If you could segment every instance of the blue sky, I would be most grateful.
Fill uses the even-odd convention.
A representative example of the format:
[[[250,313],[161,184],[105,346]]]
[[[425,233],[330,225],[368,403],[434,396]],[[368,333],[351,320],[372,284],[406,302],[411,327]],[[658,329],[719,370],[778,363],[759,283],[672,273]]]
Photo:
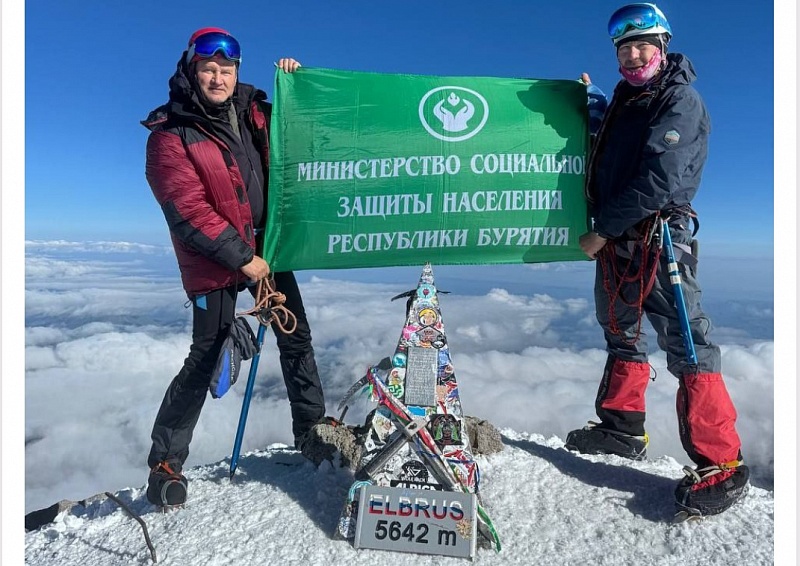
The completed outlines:
[[[525,1],[486,2],[433,3],[414,0],[394,3],[355,0],[338,3],[300,0],[282,6],[246,0],[221,10],[219,2],[127,2],[39,0],[27,3],[25,15],[26,79],[25,235],[27,239],[118,240],[154,243],[166,242],[166,226],[144,178],[144,150],[147,132],[138,122],[167,98],[167,82],[191,32],[211,24],[229,29],[243,44],[242,81],[254,83],[272,94],[273,60],[290,55],[309,66],[396,73],[572,79],[585,70],[609,96],[618,78],[613,48],[605,30],[608,16],[621,2],[572,0],[546,3]],[[675,33],[671,49],[689,55],[699,74],[696,86],[704,96],[712,118],[710,157],[695,207],[701,214],[703,244],[723,254],[771,254],[773,226],[773,12],[768,4],[755,9],[743,0],[694,2],[673,0],[661,2]]]
[[[179,364],[188,346],[181,291],[170,250],[160,259],[172,269],[166,281],[142,271],[141,262],[122,263],[121,272],[98,261],[25,261],[22,239],[153,243],[167,244],[166,226],[143,175],[146,131],[138,122],[167,98],[167,81],[193,29],[211,25],[228,28],[244,45],[243,79],[272,93],[273,61],[291,55],[309,66],[393,73],[571,79],[586,71],[608,95],[618,80],[613,49],[605,33],[606,18],[622,2],[577,0],[476,2],[308,2],[109,2],[97,0],[2,1],[3,130],[2,195],[2,412],[3,479],[3,526],[12,530],[23,508],[20,463],[27,460],[20,431],[26,403],[41,400],[52,405],[29,416],[53,414],[53,431],[69,432],[77,415],[91,427],[111,412],[103,402],[120,403],[120,416],[135,412],[136,442],[146,437],[162,388],[164,366]],[[735,325],[730,321],[735,309],[759,309],[771,296],[773,233],[775,229],[775,348],[776,356],[774,429],[780,431],[782,449],[775,453],[776,470],[794,470],[796,418],[796,181],[795,3],[776,1],[779,45],[773,48],[773,11],[769,3],[673,0],[660,3],[676,32],[671,48],[692,58],[712,120],[710,156],[696,208],[700,211],[702,248],[707,259],[700,268],[706,295],[731,312],[716,317],[729,356],[726,362],[746,406],[757,413],[772,397],[751,393],[772,380],[771,354],[758,351],[751,339],[770,340],[764,328],[771,312],[761,311],[762,324],[752,324],[754,313],[743,310]],[[560,302],[551,315],[562,335],[576,337],[570,361],[579,364],[581,348],[598,348],[595,325],[571,334],[577,314],[590,312],[587,304],[576,302],[575,287],[590,292],[590,277],[576,278],[571,270],[591,267],[573,262],[564,275],[544,268],[533,276],[527,271],[481,272],[481,283],[524,295],[532,311],[550,313],[551,305],[541,288]],[[356,275],[366,283],[389,283],[376,304],[389,310],[386,292],[415,284],[415,274],[394,278],[364,269]],[[312,279],[308,296],[323,314],[341,289]],[[321,343],[336,344],[344,315],[315,323]],[[107,344],[128,344],[121,367],[127,375],[110,380],[104,358],[117,352]],[[331,367],[352,363],[353,350],[363,357],[378,352],[359,343],[348,350],[331,349]],[[52,380],[41,383],[42,396],[30,395],[25,366],[31,360]],[[597,368],[586,368],[580,399],[589,418]],[[197,457],[208,461],[229,448],[229,430]],[[372,291],[356,290],[350,303],[339,297],[341,313],[349,313],[354,301],[376,300]],[[775,524],[776,536],[794,537],[793,516],[785,514]],[[394,335],[395,321],[376,319],[366,328]],[[25,311],[38,306],[41,327],[25,329]],[[163,347],[142,362],[141,351],[151,341]],[[52,362],[48,352],[60,348],[75,355]],[[93,410],[69,410],[67,394]],[[718,260],[721,254],[740,259],[760,255],[763,262]],[[62,456],[68,464],[76,455],[66,440]],[[103,469],[102,476],[117,484],[141,479],[123,480]],[[44,282],[27,293],[25,276]],[[81,464],[91,465],[100,448],[92,448]],[[502,316],[496,324],[504,333],[514,330]],[[141,467],[139,452],[131,450],[131,467]],[[786,485],[782,493],[794,500],[796,486]],[[235,421],[237,408],[229,403],[224,410]],[[24,62],[25,82],[15,81]],[[674,395],[666,378],[658,384]],[[560,355],[557,343],[542,344]],[[4,539],[3,558],[13,546]],[[775,132],[774,107],[781,109]],[[32,460],[33,470],[50,470]],[[273,432],[264,424],[260,439]],[[84,325],[83,315],[100,324]],[[118,429],[130,431],[123,418]]]

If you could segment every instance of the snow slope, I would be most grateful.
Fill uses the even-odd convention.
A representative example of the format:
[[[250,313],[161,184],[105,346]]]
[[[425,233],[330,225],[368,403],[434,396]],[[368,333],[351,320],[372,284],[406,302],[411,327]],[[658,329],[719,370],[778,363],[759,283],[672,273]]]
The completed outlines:
[[[672,526],[674,486],[682,476],[681,464],[667,456],[643,462],[633,462],[612,456],[584,456],[565,450],[561,438],[501,430],[506,448],[500,453],[477,457],[481,471],[481,498],[502,539],[501,552],[479,548],[473,563],[497,565],[652,565],[667,566],[744,564],[751,566],[774,564],[774,492],[752,486],[747,497],[722,515]],[[412,566],[469,563],[467,559],[353,548],[352,543],[332,538],[353,476],[351,471],[324,462],[318,469],[297,452],[279,443],[265,449],[242,455],[234,481],[229,480],[229,459],[187,470],[190,497],[184,509],[163,513],[145,501],[144,486],[128,488],[115,494],[144,519],[160,565],[220,566],[225,565],[373,565]],[[63,512],[53,523],[25,535],[25,563],[29,566],[116,566],[153,563],[140,525],[108,498]]]

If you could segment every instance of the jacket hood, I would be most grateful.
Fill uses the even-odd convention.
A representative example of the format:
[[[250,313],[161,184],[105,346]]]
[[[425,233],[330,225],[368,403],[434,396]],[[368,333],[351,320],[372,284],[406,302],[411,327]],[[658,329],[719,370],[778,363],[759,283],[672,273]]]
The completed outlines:
[[[691,62],[685,55],[678,53],[667,53],[667,59],[668,65],[664,72],[667,78],[667,82],[673,82],[683,84],[691,84],[697,79],[697,75]]]
[[[140,123],[151,131],[166,120],[170,115],[174,117],[186,117],[194,120],[207,117],[207,113],[200,102],[199,96],[188,74],[188,67],[184,61],[185,52],[177,63],[175,72],[169,80],[169,102],[151,111],[146,119]],[[238,111],[248,107],[255,100],[266,101],[267,97],[266,93],[250,84],[242,83],[237,81],[233,96],[233,103]]]

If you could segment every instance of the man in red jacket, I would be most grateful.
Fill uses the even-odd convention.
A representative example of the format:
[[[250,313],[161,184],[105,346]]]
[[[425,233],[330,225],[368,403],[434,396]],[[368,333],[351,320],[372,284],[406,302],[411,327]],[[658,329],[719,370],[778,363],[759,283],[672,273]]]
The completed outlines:
[[[202,28],[192,35],[169,83],[169,102],[150,113],[143,123],[150,131],[146,154],[146,177],[167,221],[185,289],[193,307],[192,345],[184,364],[167,389],[152,430],[152,445],[148,459],[150,471],[147,499],[155,505],[183,504],[187,494],[187,480],[181,473],[221,347],[233,321],[238,293],[271,273],[266,261],[257,255],[259,235],[265,222],[269,156],[269,125],[271,109],[264,92],[238,80],[241,51],[238,41],[221,28]],[[306,433],[325,415],[325,403],[311,342],[311,335],[297,283],[292,272],[274,273],[275,290],[286,295],[285,307],[294,314],[298,322],[293,334],[276,333],[282,371],[291,407],[295,445],[299,449]],[[301,64],[287,57],[277,63],[284,72],[294,72]]]

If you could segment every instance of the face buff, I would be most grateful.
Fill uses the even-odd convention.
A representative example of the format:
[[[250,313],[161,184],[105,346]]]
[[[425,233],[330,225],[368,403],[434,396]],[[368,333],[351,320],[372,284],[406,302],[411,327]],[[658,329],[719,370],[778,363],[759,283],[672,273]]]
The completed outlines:
[[[662,60],[661,49],[656,49],[655,53],[647,64],[636,69],[626,69],[620,65],[619,71],[627,82],[634,86],[641,86],[645,84],[656,75],[660,67]]]

